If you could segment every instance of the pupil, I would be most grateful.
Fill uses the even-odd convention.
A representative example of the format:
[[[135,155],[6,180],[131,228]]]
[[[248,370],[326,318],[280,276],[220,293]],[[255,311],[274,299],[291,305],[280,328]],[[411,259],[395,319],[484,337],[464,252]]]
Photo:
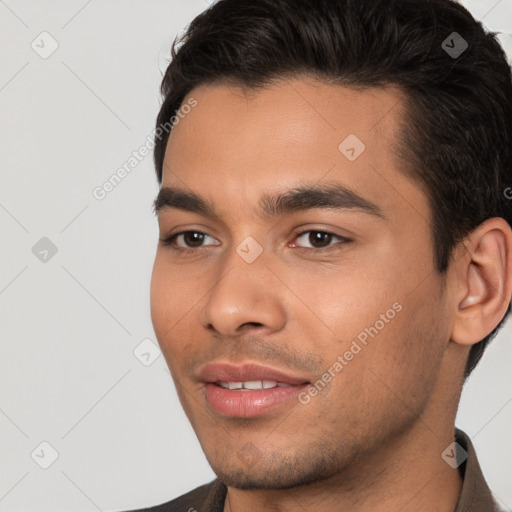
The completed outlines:
[[[314,247],[317,241],[318,242],[322,243],[322,238],[323,238],[324,243],[326,238],[327,240],[327,244],[320,244],[322,248],[323,247],[327,245],[329,245],[331,235],[328,233],[319,232],[313,231],[310,235],[310,242]]]
[[[203,234],[196,232],[186,232],[184,236],[185,241],[186,245],[188,245],[194,247],[198,247],[201,245]]]

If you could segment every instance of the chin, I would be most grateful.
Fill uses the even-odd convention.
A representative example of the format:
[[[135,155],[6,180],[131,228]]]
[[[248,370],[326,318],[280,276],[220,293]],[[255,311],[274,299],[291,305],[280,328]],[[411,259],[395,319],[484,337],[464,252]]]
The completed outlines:
[[[242,490],[283,490],[311,484],[328,479],[340,471],[335,468],[332,460],[319,459],[315,461],[307,460],[291,462],[282,459],[278,462],[266,464],[253,464],[250,468],[236,463],[219,466],[212,465],[212,468],[217,476],[226,486]]]

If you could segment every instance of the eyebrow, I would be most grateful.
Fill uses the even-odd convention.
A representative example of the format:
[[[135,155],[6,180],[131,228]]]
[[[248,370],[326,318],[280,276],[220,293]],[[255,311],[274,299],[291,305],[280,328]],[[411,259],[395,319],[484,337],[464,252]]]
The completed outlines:
[[[352,190],[340,184],[332,184],[299,186],[278,194],[265,194],[260,198],[258,215],[265,220],[274,217],[312,209],[355,210],[385,219],[383,212],[378,206],[369,200],[364,198]],[[210,201],[193,192],[175,187],[166,186],[161,188],[153,204],[154,211],[157,215],[161,211],[173,208],[199,214],[214,219],[219,219],[219,215]]]

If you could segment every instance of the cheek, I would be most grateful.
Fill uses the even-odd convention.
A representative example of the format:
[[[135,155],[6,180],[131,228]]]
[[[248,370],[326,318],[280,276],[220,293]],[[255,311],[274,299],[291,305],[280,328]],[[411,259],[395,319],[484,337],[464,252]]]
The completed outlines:
[[[382,332],[381,337],[371,347],[369,353],[371,357],[370,366],[380,381],[387,386],[398,401],[416,409],[421,401],[426,399],[435,383],[441,367],[445,345],[446,322],[443,318],[443,297],[437,294],[433,287],[425,288],[410,294],[404,293],[400,302],[402,309]]]
[[[200,307],[197,298],[203,296],[194,287],[195,285],[178,270],[171,270],[165,260],[165,255],[157,255],[153,268],[150,289],[150,311],[153,327],[160,347],[170,369],[174,368],[176,362],[183,359],[191,349],[187,342],[191,337],[189,325],[196,307]]]
[[[157,253],[153,268],[151,281],[150,298],[151,315],[154,326],[161,331],[165,329],[169,330],[176,324],[176,329],[179,329],[179,322],[190,308],[193,304],[193,294],[199,295],[199,290],[194,289],[195,284],[183,274],[183,271],[168,264],[164,251]]]
[[[183,297],[178,281],[174,278],[174,274],[169,270],[162,257],[157,255],[153,268],[150,290],[150,310],[153,327],[158,341],[166,359],[169,363],[169,353],[172,342],[181,326],[179,319],[185,315],[186,311],[184,299],[177,300],[176,297]]]
[[[169,300],[170,291],[171,289],[169,281],[166,277],[159,259],[158,254],[154,263],[151,280],[150,291],[150,309],[151,317],[156,336],[160,343],[165,327],[165,313],[168,307],[171,303]]]
[[[412,383],[427,379],[432,367],[439,364],[443,348],[443,327],[439,314],[443,299],[435,280],[428,280],[421,286],[414,285],[414,278],[401,278],[400,266],[396,262],[386,265],[384,257],[379,265],[367,266],[364,275],[356,271],[346,275],[341,280],[331,279],[324,280],[320,290],[310,291],[308,305],[316,311],[331,331],[323,343],[316,343],[315,350],[322,352],[322,358],[328,366],[334,364],[338,357],[346,354],[343,373],[348,380],[343,385],[355,390],[363,386],[361,377],[371,369],[387,383],[407,382]],[[310,324],[310,329],[321,324],[312,320]]]

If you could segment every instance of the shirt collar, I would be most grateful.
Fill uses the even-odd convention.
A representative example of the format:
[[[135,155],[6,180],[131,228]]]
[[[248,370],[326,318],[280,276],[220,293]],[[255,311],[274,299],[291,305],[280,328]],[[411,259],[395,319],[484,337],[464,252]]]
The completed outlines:
[[[489,512],[500,511],[495,501],[483,475],[475,450],[469,437],[462,430],[455,428],[455,440],[467,453],[467,458],[459,467],[463,480],[462,490],[454,512],[464,512],[470,510],[476,512]]]

